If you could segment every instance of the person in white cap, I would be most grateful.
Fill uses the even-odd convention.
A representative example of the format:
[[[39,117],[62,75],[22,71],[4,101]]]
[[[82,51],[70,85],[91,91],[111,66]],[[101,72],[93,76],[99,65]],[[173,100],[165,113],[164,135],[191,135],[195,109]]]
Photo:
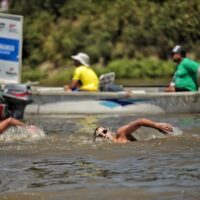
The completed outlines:
[[[171,55],[172,59],[176,64],[177,62],[176,70],[173,77],[173,81],[170,84],[165,90],[167,92],[174,92],[193,91],[198,91],[198,84],[200,72],[200,64],[186,57],[186,52],[180,45],[176,45],[172,50]]]
[[[76,90],[81,91],[98,91],[99,85],[99,80],[96,74],[92,68],[90,66],[90,60],[88,55],[84,53],[79,53],[76,55],[71,56],[71,57],[74,61],[76,68],[74,72],[72,80],[70,84],[65,86],[64,89],[67,91],[72,91]]]

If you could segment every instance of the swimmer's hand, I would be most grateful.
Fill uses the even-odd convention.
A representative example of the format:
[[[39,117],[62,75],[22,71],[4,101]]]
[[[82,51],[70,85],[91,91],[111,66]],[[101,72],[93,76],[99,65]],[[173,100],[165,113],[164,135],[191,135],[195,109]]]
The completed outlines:
[[[165,134],[168,134],[173,131],[173,126],[171,124],[163,123],[155,123],[155,127],[159,130]]]

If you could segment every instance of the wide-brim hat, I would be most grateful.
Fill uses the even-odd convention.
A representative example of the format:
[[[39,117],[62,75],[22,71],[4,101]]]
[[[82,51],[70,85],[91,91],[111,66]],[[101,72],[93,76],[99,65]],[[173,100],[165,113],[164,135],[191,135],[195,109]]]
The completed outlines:
[[[89,66],[90,65],[90,61],[88,60],[90,60],[88,55],[84,53],[79,53],[76,55],[71,56],[71,58],[78,61],[82,64],[86,66]]]

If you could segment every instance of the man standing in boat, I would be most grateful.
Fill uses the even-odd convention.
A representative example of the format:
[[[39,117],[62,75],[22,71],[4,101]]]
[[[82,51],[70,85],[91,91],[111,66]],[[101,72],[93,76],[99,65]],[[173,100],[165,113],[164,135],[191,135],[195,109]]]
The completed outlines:
[[[198,91],[198,80],[200,73],[200,64],[186,57],[186,51],[180,45],[176,45],[172,50],[171,55],[172,60],[176,63],[177,63],[176,70],[173,77],[173,81],[171,82],[170,86],[165,89],[166,92],[174,92],[193,91]]]
[[[90,66],[90,60],[88,55],[84,53],[79,53],[76,55],[71,56],[71,57],[74,61],[74,63],[76,67],[72,80],[70,84],[65,86],[64,89],[67,91],[79,90],[80,91],[97,91],[99,87],[99,80],[96,74]]]

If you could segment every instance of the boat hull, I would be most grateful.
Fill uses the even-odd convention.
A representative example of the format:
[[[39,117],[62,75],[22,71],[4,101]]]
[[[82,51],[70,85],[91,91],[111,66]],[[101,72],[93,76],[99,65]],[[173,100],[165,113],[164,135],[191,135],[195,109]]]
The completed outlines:
[[[54,114],[110,114],[115,113],[148,114],[171,113],[196,113],[200,112],[200,92],[182,92],[178,93],[152,92],[147,92],[143,90],[145,92],[137,91],[115,92],[117,93],[111,92],[66,92],[62,90],[48,89],[50,90],[39,90],[33,91],[33,104],[27,106],[25,113],[28,114],[47,114],[45,115]]]

